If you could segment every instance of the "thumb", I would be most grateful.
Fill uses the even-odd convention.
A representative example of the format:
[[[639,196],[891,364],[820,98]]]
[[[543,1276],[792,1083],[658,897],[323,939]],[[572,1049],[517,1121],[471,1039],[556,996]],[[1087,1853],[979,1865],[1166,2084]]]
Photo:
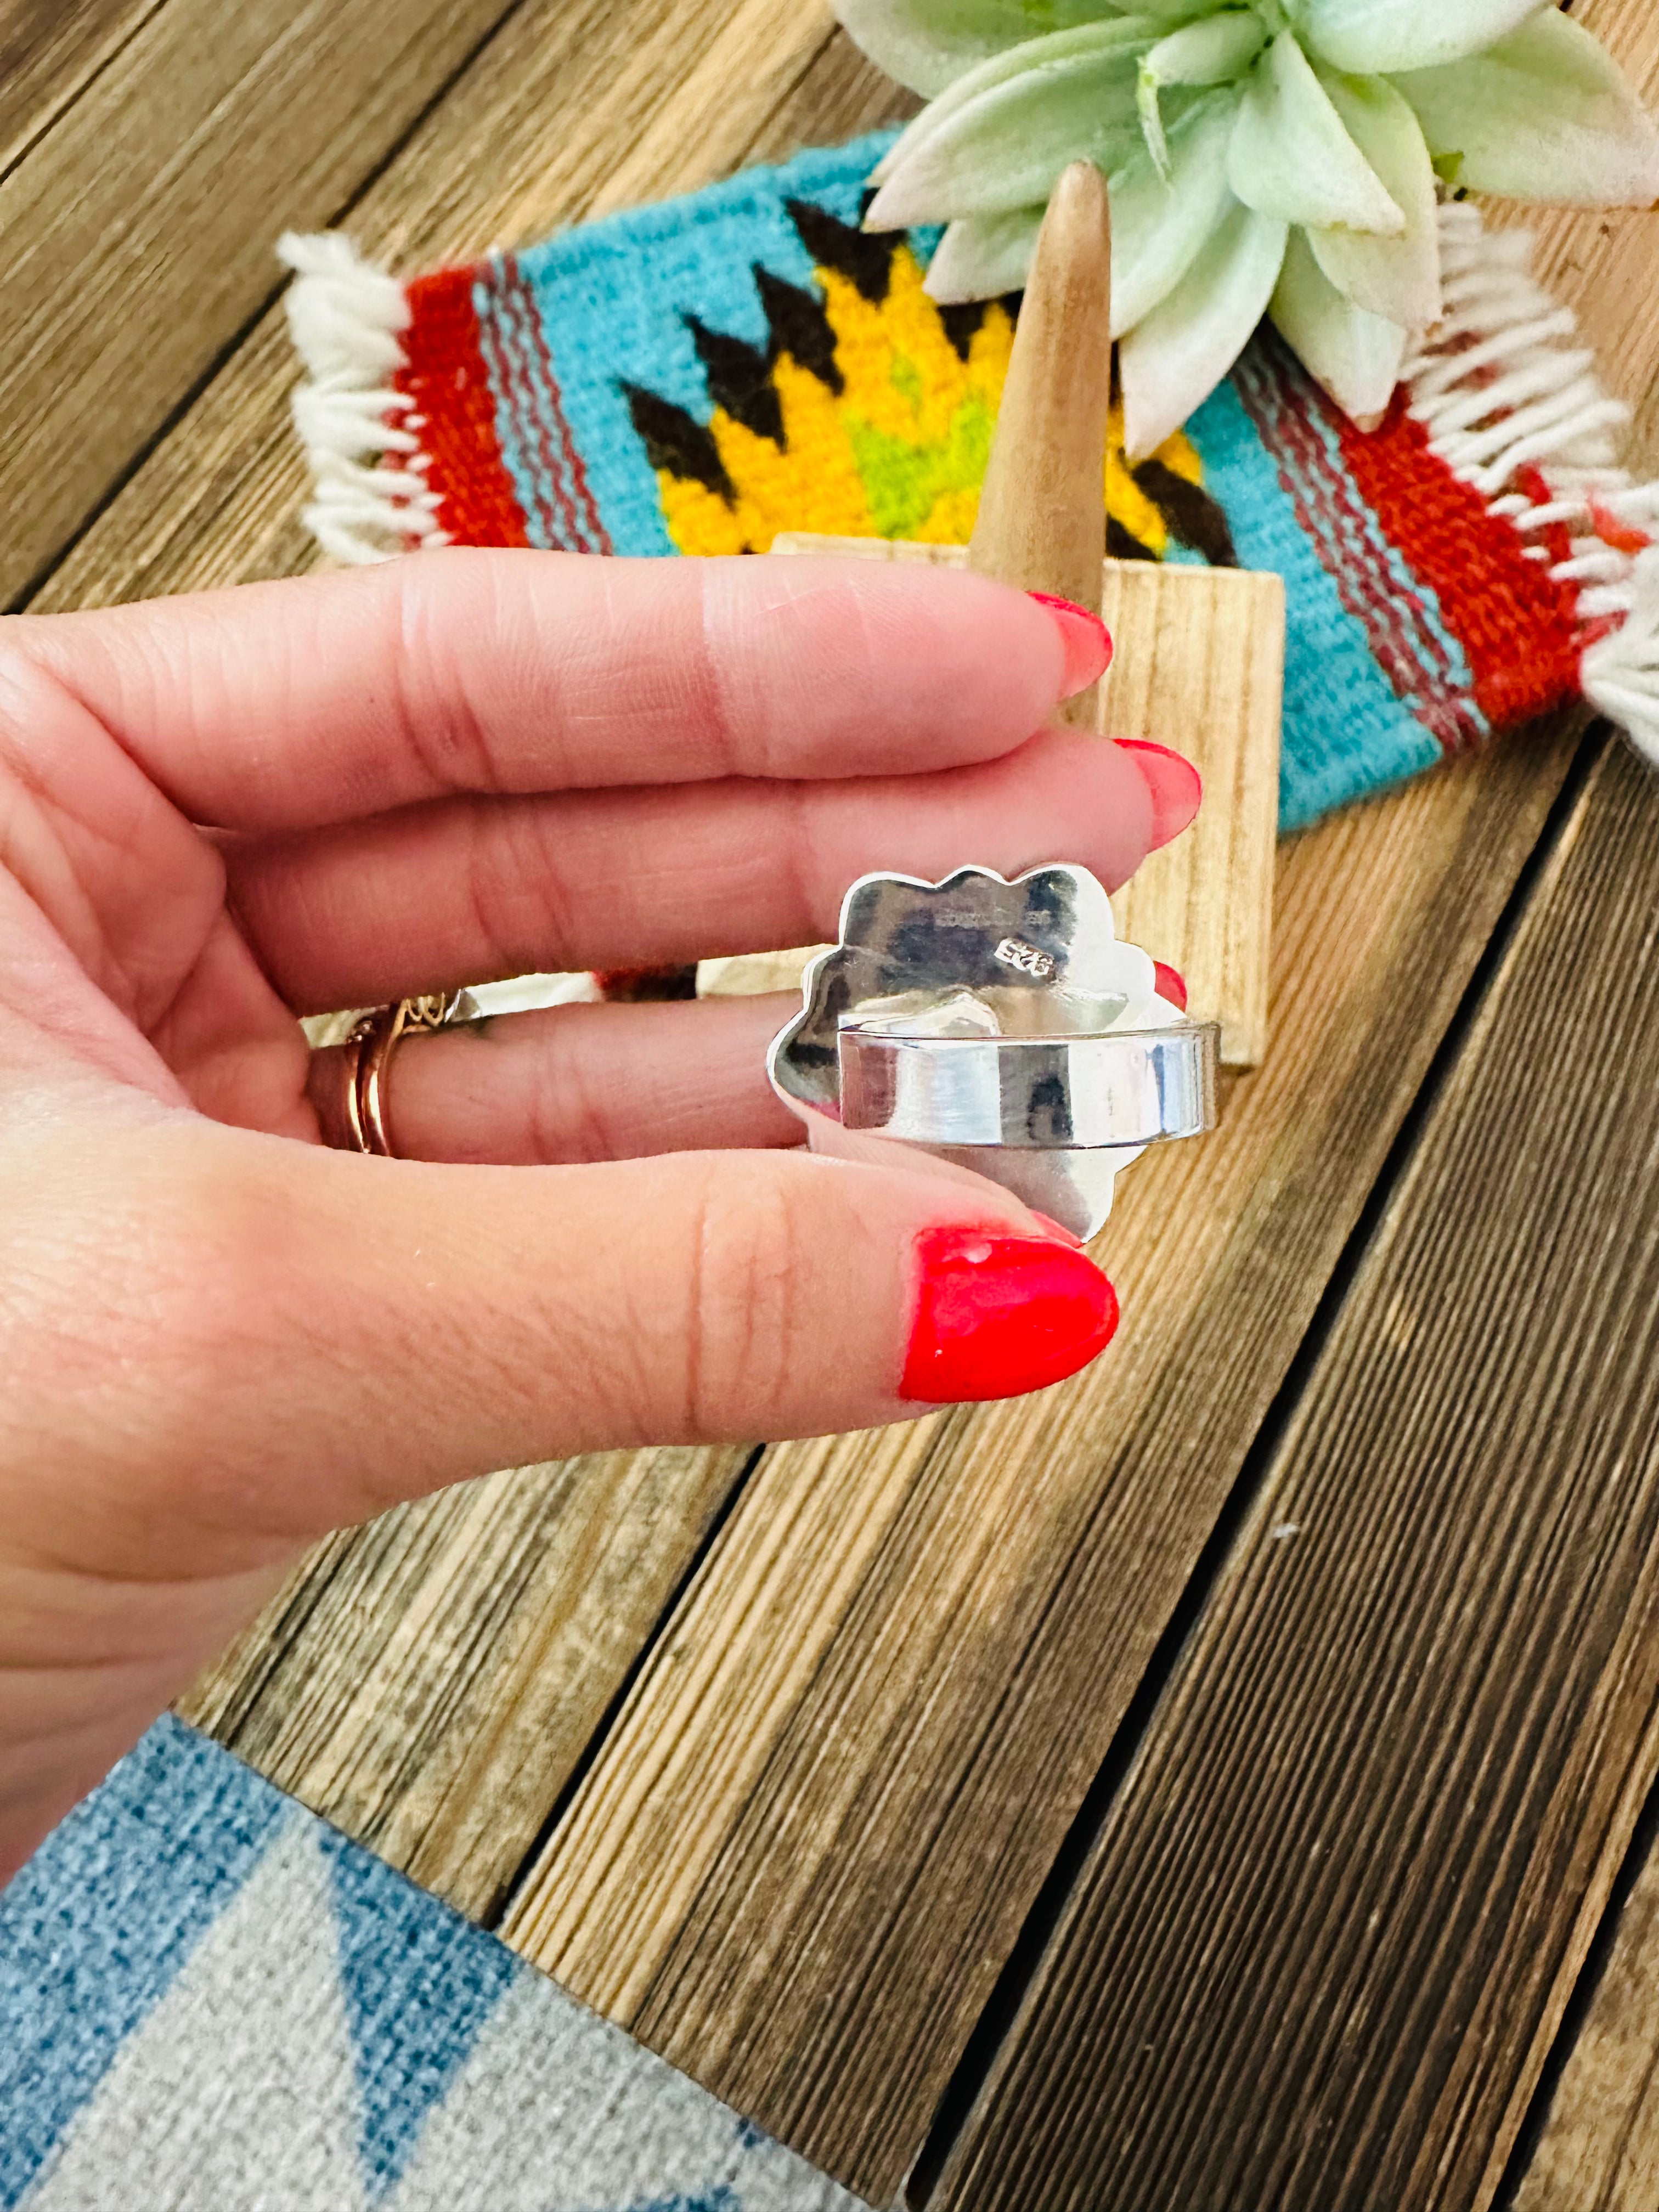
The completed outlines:
[[[836,1431],[913,1416],[927,1404],[1017,1395],[1069,1376],[1105,1346],[1117,1320],[1111,1285],[1084,1253],[1000,1188],[980,1179],[778,1152],[714,1152],[553,1168],[454,1166],[356,1158],[179,1117],[142,1139],[154,1156],[148,1176],[125,1162],[121,1188],[166,1191],[161,1266],[150,1232],[143,1296],[119,1322],[128,1355],[102,1370],[98,1388],[123,1396],[100,1425],[129,1468],[100,1503],[100,1541],[118,1546],[123,1571],[179,1571],[174,1559],[146,1556],[191,1528],[194,1573],[223,1573],[403,1498],[498,1467],[641,1443],[748,1440]],[[142,1500],[158,1481],[177,1491],[177,1513],[145,1517]],[[136,1449],[150,1479],[131,1484]]]

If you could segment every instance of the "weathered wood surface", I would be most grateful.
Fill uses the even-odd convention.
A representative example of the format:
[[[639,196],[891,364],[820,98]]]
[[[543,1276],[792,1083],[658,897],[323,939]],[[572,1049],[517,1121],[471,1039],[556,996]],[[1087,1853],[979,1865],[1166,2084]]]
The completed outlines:
[[[607,1455],[503,1473],[386,1516],[359,1534],[331,1539],[179,1709],[276,1782],[471,1917],[490,1919],[742,1472],[744,1452],[668,1449]]]
[[[914,106],[838,40],[824,0],[717,0],[696,7],[664,0],[536,0],[518,7],[343,218],[362,249],[401,270],[419,270],[508,241],[531,241],[558,225],[698,184],[806,138],[840,136]],[[298,572],[319,560],[297,517],[307,487],[288,409],[297,374],[280,307],[272,307],[30,600],[40,612]],[[267,192],[247,222],[271,270],[275,230],[335,219]]]
[[[1023,1404],[945,1414],[884,1437],[772,1449],[750,1480],[696,1583],[502,1926],[509,1940],[586,1998],[878,2203],[889,2203],[926,2136],[938,2097],[1209,1535],[1543,819],[1571,748],[1526,743],[1337,817],[1285,848],[1279,873],[1272,1048],[1260,1072],[1232,1081],[1215,1135],[1139,1163],[1097,1248],[1119,1287],[1125,1316],[1110,1353],[1079,1382]]]
[[[0,178],[13,168],[164,0],[0,0]]]
[[[1659,1762],[1659,811],[1652,778],[1620,747],[1603,756],[1534,896],[1389,1205],[1047,1957],[1042,1977],[935,2203],[965,2212],[1096,2206],[1104,2173],[1121,2212],[1183,2204],[1388,2212],[1490,2204],[1540,2063]]]
[[[576,1565],[585,1540],[619,1568],[636,1536],[650,1540],[641,1590],[612,1585],[616,1604],[672,1593],[739,1480],[736,1462],[690,1454],[635,1466],[526,1470],[334,1541],[198,1694],[197,1711],[427,1880],[488,1913],[586,1758],[598,1754],[510,1911],[518,1939],[703,2077],[887,2202],[929,2126],[941,2087],[1253,1443],[1562,776],[1571,744],[1560,736],[1358,810],[1288,848],[1276,909],[1279,980],[1268,1064],[1231,1089],[1225,1127],[1211,1145],[1137,1170],[1103,1249],[1126,1297],[1123,1335],[1097,1374],[1029,1408],[939,1416],[892,1437],[787,1448],[763,1459],[662,1637],[647,1644],[647,1602],[603,1633]],[[137,230],[179,252],[136,280],[130,237],[90,217],[63,240],[88,277],[109,277],[164,359],[73,417],[94,453],[70,455],[75,492],[9,477],[33,574],[126,470],[133,471],[33,597],[37,607],[93,603],[307,566],[287,396],[295,374],[274,311],[212,368],[269,289],[271,232],[343,209],[363,244],[404,267],[425,264],[872,125],[908,106],[854,56],[817,0],[522,0],[428,113],[377,30],[374,156],[321,188],[341,140],[299,137],[270,161],[270,90],[289,65],[300,108],[338,97],[340,9],[294,3],[280,22],[320,26],[225,84],[254,166],[221,162],[214,209],[198,198],[221,112],[190,137],[180,170],[145,178]],[[1606,1522],[1613,1587],[1586,1609],[1591,1642],[1566,1675],[1578,1797],[1556,1796],[1571,1909],[1541,1901],[1534,1986],[1515,1946],[1486,1941],[1523,1894],[1507,1858],[1467,1970],[1511,2008],[1477,2021],[1454,2154],[1489,2182],[1548,2037],[1630,1814],[1583,1754],[1631,1609],[1628,1526]],[[178,101],[276,10],[243,10],[211,63],[191,58],[169,83],[153,57],[185,52],[190,0],[122,8],[84,0],[69,12],[0,6],[0,40],[25,26],[35,76],[0,113],[5,248],[74,176],[99,191],[100,105],[119,89],[113,150],[182,115]],[[1650,263],[1637,219],[1564,217],[1547,224],[1552,281],[1582,301],[1644,422],[1656,412]],[[14,471],[35,430],[17,394],[54,349],[84,379],[86,301],[23,285],[1,357]],[[1612,2135],[1640,2142],[1629,2098],[1568,2106],[1568,2067],[1526,2190],[1636,2172]],[[172,351],[199,254],[216,240],[234,262],[191,362]],[[1587,0],[1585,20],[1626,41],[1659,72],[1659,29],[1644,0]],[[427,68],[461,17],[398,0]],[[1113,2084],[1071,2050],[1069,2137]],[[1608,1740],[1634,1777],[1629,1705],[1607,1696]],[[1632,1638],[1621,1695],[1638,1687],[1643,1653]],[[643,1661],[621,1717],[605,1709]],[[1570,2157],[1556,2118],[1577,2111]]]
[[[1549,2101],[1541,2131],[1512,2201],[1511,2212],[1650,2212],[1659,2203],[1659,1855],[1649,1854],[1618,1918],[1602,1972]]]
[[[396,36],[389,36],[380,0],[170,0],[144,20],[0,186],[0,494],[8,520],[0,552],[0,603],[12,600],[56,553],[279,284],[272,212],[304,228],[331,222],[502,13],[507,0],[402,0]]]

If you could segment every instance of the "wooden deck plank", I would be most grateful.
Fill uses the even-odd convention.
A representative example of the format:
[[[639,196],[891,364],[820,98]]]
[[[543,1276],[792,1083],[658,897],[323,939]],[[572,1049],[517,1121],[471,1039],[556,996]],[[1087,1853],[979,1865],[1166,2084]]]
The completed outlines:
[[[1555,2087],[1537,2142],[1512,2199],[1511,2212],[1653,2212],[1659,2197],[1659,1852],[1648,1853],[1620,1913],[1605,1966]]]
[[[8,309],[0,328],[0,489],[9,525],[0,553],[0,604],[12,601],[58,551],[279,283],[272,231],[282,222],[325,224],[362,184],[510,3],[510,0],[402,0],[393,30],[379,0],[167,0],[133,34],[0,185],[0,285]]]
[[[0,0],[0,178],[10,171],[120,47],[166,0]]]
[[[1383,2212],[1487,2206],[1659,1759],[1659,934],[1653,924],[1659,821],[1651,778],[1621,746],[1600,761],[1477,1016],[1072,1902],[1060,1937],[938,2197],[939,2212],[1094,2205],[1103,2173],[1122,2212],[1179,2203]]]
[[[348,228],[364,251],[408,273],[477,255],[499,241],[530,242],[563,223],[708,181],[755,157],[773,158],[800,142],[841,137],[915,104],[880,80],[836,30],[825,0],[781,8],[774,0],[536,0],[514,15],[351,210]],[[41,612],[300,572],[319,560],[298,519],[307,486],[288,408],[297,372],[279,307],[269,313],[30,603]],[[285,205],[261,215],[262,252],[295,214]]]
[[[331,1539],[179,1709],[277,1784],[428,1888],[476,1918],[489,1919],[742,1470],[745,1452],[668,1449],[608,1455],[498,1474],[382,1517],[355,1538]]]
[[[1548,807],[1569,748],[1560,738],[1519,744],[1337,817],[1285,847],[1279,876],[1272,1047],[1262,1070],[1231,1084],[1217,1134],[1137,1165],[1098,1247],[1124,1301],[1119,1339],[1091,1375],[1034,1401],[935,1416],[908,1430],[769,1451],[503,1926],[507,1937],[579,1994],[877,2203],[889,2203],[926,2136],[938,2097],[1206,1541]]]

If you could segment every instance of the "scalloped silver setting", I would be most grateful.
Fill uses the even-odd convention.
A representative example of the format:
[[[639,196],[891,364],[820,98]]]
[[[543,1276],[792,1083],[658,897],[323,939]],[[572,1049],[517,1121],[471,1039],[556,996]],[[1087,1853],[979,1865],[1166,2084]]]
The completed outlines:
[[[805,1121],[813,1149],[844,1156],[892,1158],[895,1151],[988,1176],[1079,1235],[1091,1236],[1109,1216],[1115,1177],[1147,1144],[1194,1134],[1214,1125],[1217,1027],[1188,1021],[1158,995],[1150,956],[1117,939],[1107,892],[1086,869],[1054,863],[1011,880],[984,866],[964,866],[937,883],[896,874],[868,874],[844,898],[837,944],[811,963],[803,979],[803,1008],[773,1040],[767,1065],[775,1090]]]

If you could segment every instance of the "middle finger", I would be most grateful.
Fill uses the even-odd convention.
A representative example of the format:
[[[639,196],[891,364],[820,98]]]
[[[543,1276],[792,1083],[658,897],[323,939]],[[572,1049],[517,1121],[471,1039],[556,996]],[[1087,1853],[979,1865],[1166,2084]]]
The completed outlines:
[[[989,865],[1009,875],[1059,858],[1084,864],[1112,889],[1192,817],[1199,799],[1196,774],[1171,757],[1130,753],[1088,736],[1046,732],[1003,759],[935,775],[805,784],[744,781],[520,799],[461,798],[337,828],[227,848],[232,896],[242,924],[274,983],[297,1012],[372,1003],[530,970],[653,965],[817,941],[834,934],[841,900],[852,880],[875,868],[937,878],[965,863]]]

